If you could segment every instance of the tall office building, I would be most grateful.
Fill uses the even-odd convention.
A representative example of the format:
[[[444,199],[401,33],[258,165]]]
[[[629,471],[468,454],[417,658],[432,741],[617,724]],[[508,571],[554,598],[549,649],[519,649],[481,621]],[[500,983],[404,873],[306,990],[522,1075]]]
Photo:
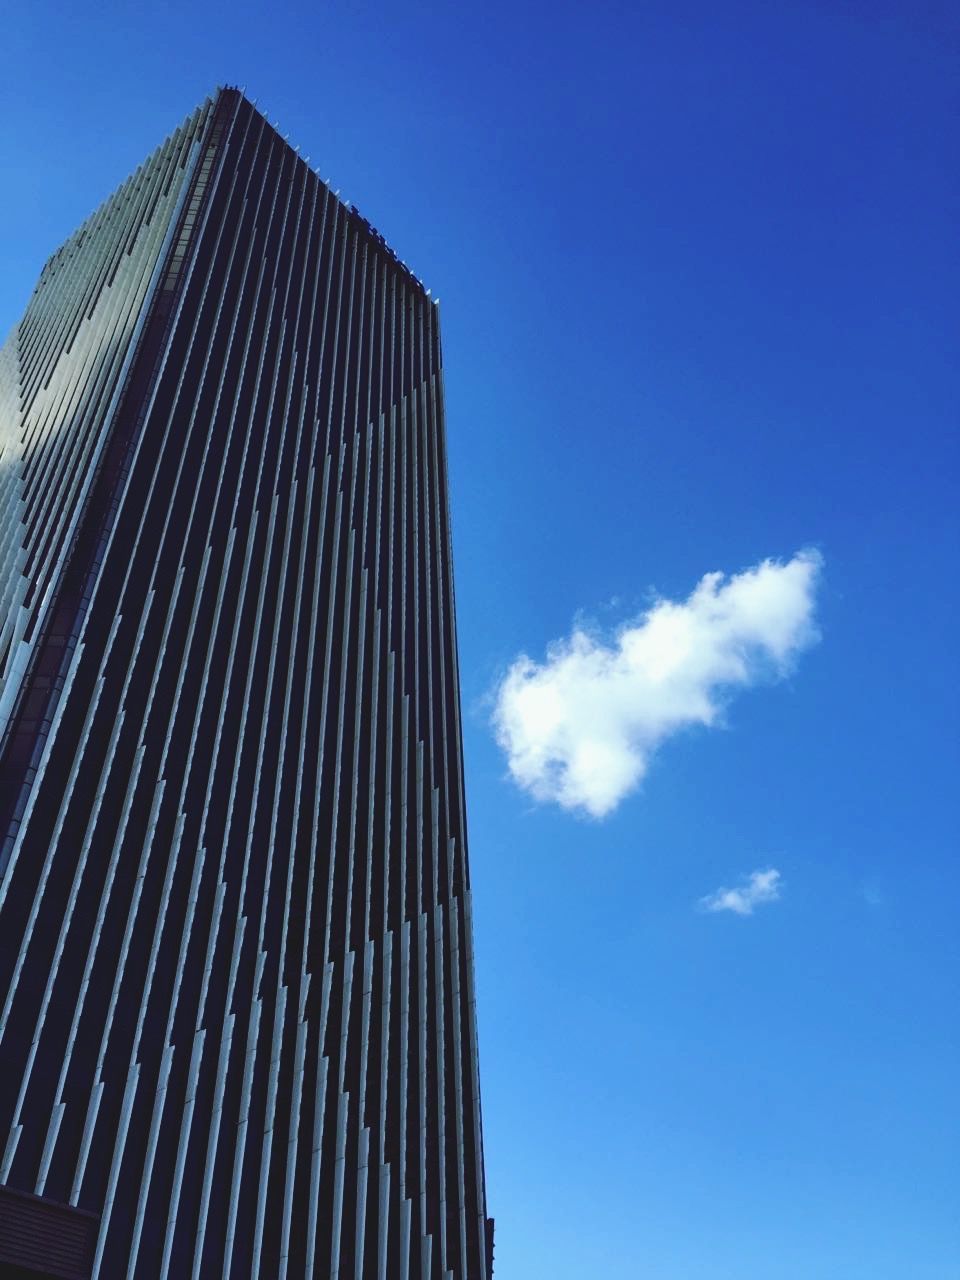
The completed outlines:
[[[0,1003],[0,1275],[132,1277],[374,1277],[380,1280],[488,1280],[493,1234],[485,1206],[438,312],[422,286],[365,220],[338,199],[241,93],[225,88],[193,114],[46,264],[23,318],[0,352]]]

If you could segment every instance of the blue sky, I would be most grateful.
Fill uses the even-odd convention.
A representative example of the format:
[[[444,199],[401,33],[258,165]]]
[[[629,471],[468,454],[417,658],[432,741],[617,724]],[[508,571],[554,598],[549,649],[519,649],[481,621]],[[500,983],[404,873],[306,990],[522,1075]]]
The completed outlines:
[[[958,1221],[958,642],[956,121],[960,25],[946,3],[874,3],[422,4],[51,4],[42,0],[5,15],[0,137],[6,199],[0,205],[0,331],[17,320],[44,258],[218,81],[240,83],[382,232],[442,300],[473,877],[488,1191],[497,1226],[497,1280],[943,1280],[960,1276]],[[680,721],[651,749],[642,781],[601,819],[533,796],[514,782],[490,725],[498,686],[522,652],[536,665],[579,624],[604,671],[658,599],[684,602],[707,572],[737,573],[808,548],[822,556],[781,669],[755,636],[743,688],[704,685],[725,709],[714,728]],[[775,869],[752,914],[704,909],[703,899]],[[650,721],[647,692],[631,681],[617,713],[628,746]]]

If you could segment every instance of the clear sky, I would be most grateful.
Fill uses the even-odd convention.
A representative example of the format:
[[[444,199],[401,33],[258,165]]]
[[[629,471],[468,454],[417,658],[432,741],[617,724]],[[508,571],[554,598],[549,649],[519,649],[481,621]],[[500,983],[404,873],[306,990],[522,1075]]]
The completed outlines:
[[[960,1276],[958,1136],[958,638],[957,134],[960,28],[954,6],[915,0],[593,3],[246,3],[70,4],[38,0],[6,8],[0,35],[0,331],[18,318],[43,260],[217,82],[239,83],[383,234],[442,300],[473,880],[488,1194],[497,1223],[497,1280],[953,1280]],[[498,707],[520,786],[490,726]],[[582,770],[586,741],[615,772]]]

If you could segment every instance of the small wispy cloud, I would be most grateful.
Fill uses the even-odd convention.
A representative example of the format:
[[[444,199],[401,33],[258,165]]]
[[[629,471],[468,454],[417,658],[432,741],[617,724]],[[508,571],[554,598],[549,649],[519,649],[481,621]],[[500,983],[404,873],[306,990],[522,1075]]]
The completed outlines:
[[[727,911],[743,916],[752,915],[756,907],[763,904],[777,901],[780,897],[781,873],[775,869],[753,871],[738,888],[721,888],[701,899],[698,904],[701,910],[713,913]]]
[[[607,640],[577,624],[570,637],[551,644],[542,663],[520,654],[495,690],[494,730],[515,781],[536,798],[602,819],[638,786],[661,742],[689,725],[716,725],[733,690],[787,675],[797,654],[819,638],[814,623],[815,592],[823,559],[816,550],[803,550],[785,563],[768,559],[727,579],[721,572],[707,573],[685,601],[661,600]]]
[[[877,908],[884,905],[884,897],[878,886],[872,883],[866,883],[861,886],[860,892],[865,903],[872,908]]]

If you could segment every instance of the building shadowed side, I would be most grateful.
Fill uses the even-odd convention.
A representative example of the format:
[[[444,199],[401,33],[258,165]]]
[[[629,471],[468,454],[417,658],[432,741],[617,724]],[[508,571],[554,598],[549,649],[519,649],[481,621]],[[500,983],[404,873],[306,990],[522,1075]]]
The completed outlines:
[[[89,1250],[78,1274],[103,1277],[315,1276],[489,1280],[493,1226],[486,1216],[438,308],[372,226],[338,199],[240,92],[223,88],[191,116],[47,263],[22,320],[0,351],[0,1077],[0,1211],[13,1237],[32,1213]],[[0,1230],[0,1267],[26,1266]]]

